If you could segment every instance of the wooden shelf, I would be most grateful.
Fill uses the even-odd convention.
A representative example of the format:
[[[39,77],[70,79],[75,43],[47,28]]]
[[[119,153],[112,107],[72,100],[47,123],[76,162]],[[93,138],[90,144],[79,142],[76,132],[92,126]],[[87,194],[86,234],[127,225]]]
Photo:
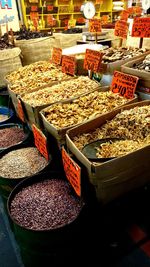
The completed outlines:
[[[81,11],[75,12],[64,12],[66,13],[60,12],[59,14],[59,7],[69,7],[81,6],[83,2],[83,0],[68,0],[70,1],[65,4],[64,1],[62,4],[60,0],[53,0],[53,6],[58,8],[58,13],[54,13],[48,14],[45,13],[39,14],[40,20],[41,20],[43,29],[47,30],[52,28],[47,27],[47,17],[48,15],[52,15],[57,21],[57,23],[58,27],[54,27],[54,29],[63,29],[66,27],[61,27],[61,24],[62,16],[67,16],[71,19],[76,19],[79,17],[83,17],[83,13]],[[113,10],[113,0],[105,0],[100,6],[99,4],[99,8],[100,9],[96,8],[96,15],[97,17],[101,17],[106,14],[107,15],[108,13],[110,22],[112,22],[114,14],[116,14],[116,16],[119,16],[119,12],[120,14],[122,10]],[[26,7],[37,5],[33,3],[29,3],[29,0],[20,0],[21,2],[22,11],[25,25],[29,28],[29,22],[30,14],[26,14]],[[42,5],[44,1],[38,0],[38,7],[42,8],[42,12],[46,11],[45,10]],[[121,0],[124,1],[124,7],[125,9],[126,0]],[[48,2],[46,2],[47,4],[48,6]]]

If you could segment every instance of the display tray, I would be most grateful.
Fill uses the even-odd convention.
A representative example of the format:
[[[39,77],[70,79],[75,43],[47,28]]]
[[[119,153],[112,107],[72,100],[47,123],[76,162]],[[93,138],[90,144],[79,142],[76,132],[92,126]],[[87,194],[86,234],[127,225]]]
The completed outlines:
[[[69,126],[64,128],[58,129],[55,127],[46,119],[45,114],[45,110],[41,110],[40,114],[42,119],[42,123],[44,127],[52,136],[56,138],[57,142],[61,145],[65,144],[66,142],[66,134],[67,130],[68,130],[74,127],[83,124],[81,125],[86,125],[86,123],[92,121],[97,117],[102,117],[106,114],[111,113],[109,112],[101,115],[97,115],[97,116],[87,120],[82,123],[74,125]],[[97,91],[104,92],[111,90],[110,89],[110,87],[106,86],[98,88],[97,88],[91,92]],[[129,101],[126,105],[137,101],[138,100],[136,94],[134,98],[135,99],[129,100]],[[72,100],[66,100],[68,101],[64,101],[64,103],[68,103],[75,102]],[[87,93],[83,95],[87,95],[90,93]]]
[[[150,149],[150,145],[148,145],[124,156],[113,159],[103,163],[94,163],[88,160],[83,154],[75,145],[72,139],[80,134],[88,133],[93,130],[102,126],[103,124],[112,119],[119,113],[123,110],[128,110],[137,106],[150,105],[150,100],[147,100],[121,107],[105,115],[83,124],[73,128],[67,131],[66,136],[66,141],[67,147],[69,152],[71,152],[76,161],[85,171],[87,179],[94,187],[96,195],[98,201],[104,204],[109,202],[118,197],[134,189],[144,185],[150,181],[149,171],[150,157],[149,159]],[[82,181],[83,177],[81,177],[81,185]]]
[[[62,101],[57,101],[52,103],[42,104],[44,105],[36,106],[34,107],[27,103],[28,102],[22,101],[22,102],[25,108],[25,111],[27,115],[28,121],[28,122],[31,126],[33,123],[37,125],[40,129],[42,126],[42,122],[41,118],[40,111],[50,105],[61,102],[62,103],[66,103],[66,101],[71,101],[78,98],[78,97],[86,94],[88,93],[83,93],[85,94],[78,95],[77,97],[73,97],[68,100],[64,99],[60,100]],[[95,89],[97,89],[99,86],[97,82]],[[74,77],[75,80],[78,77]],[[48,85],[44,87],[42,88],[48,87]],[[91,92],[93,91],[92,89]]]
[[[116,62],[108,63],[101,63],[101,66],[100,73],[109,74],[113,74],[115,70],[116,71],[120,71],[123,64],[124,65],[126,63],[127,63],[140,58],[141,56],[142,55],[126,59],[120,60],[114,61]],[[146,51],[148,52],[144,52],[143,55],[144,56],[145,56],[150,53],[150,51]],[[138,76],[135,74],[131,73],[130,74]]]
[[[131,61],[127,63],[122,65],[121,70],[121,71],[125,73],[134,75],[138,77],[139,77],[139,88],[140,86],[142,87],[146,87],[150,88],[150,72],[142,70],[132,68],[135,63],[139,63],[143,61],[145,59],[146,55],[143,55],[136,59],[134,59]],[[150,52],[150,50],[149,52],[148,55]]]

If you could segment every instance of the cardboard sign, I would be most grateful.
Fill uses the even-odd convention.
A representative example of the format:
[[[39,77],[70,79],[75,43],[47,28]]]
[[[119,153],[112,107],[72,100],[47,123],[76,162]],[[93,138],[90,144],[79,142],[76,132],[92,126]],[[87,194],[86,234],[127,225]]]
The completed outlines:
[[[129,16],[129,12],[127,10],[123,10],[120,15],[120,20],[122,20],[127,21]]]
[[[36,6],[31,6],[31,11],[33,12],[38,11],[38,7]]]
[[[58,65],[62,64],[61,63],[62,55],[62,49],[60,48],[53,47],[52,60],[52,62]]]
[[[81,169],[78,165],[78,164],[73,161],[68,154],[64,148],[62,148],[62,159],[65,173],[67,178],[74,189],[77,195],[80,196],[81,196]]]
[[[89,31],[92,32],[101,32],[101,20],[99,19],[90,19],[89,22]]]
[[[72,19],[68,20],[68,27],[75,27],[76,25],[76,19]]]
[[[18,101],[18,106],[17,107],[18,115],[21,121],[25,122],[25,117],[23,109],[22,104],[19,98]]]
[[[74,56],[70,56],[64,55],[62,58],[62,72],[67,73],[65,74],[75,75],[76,69],[76,60]]]
[[[45,135],[44,135],[40,129],[38,129],[33,123],[32,128],[32,130],[33,132],[35,145],[41,154],[48,160],[49,160],[49,154],[47,148],[47,139]]]
[[[92,50],[90,49],[86,49],[86,52],[84,62],[84,69],[93,71],[94,72],[99,72],[102,59],[103,54],[97,51]]]
[[[122,37],[120,38],[125,38],[126,39],[127,38],[128,30],[128,26],[127,22],[122,20],[118,20],[115,24],[115,30],[114,35],[117,36]]]
[[[132,34],[132,37],[149,38],[150,36],[150,17],[143,17],[139,18],[135,18],[133,22],[132,32],[131,36]]]
[[[112,92],[117,93],[118,93],[126,98],[130,99],[134,97],[134,95],[139,78],[138,77],[127,74],[121,72],[115,71],[114,74],[112,82],[111,87]]]

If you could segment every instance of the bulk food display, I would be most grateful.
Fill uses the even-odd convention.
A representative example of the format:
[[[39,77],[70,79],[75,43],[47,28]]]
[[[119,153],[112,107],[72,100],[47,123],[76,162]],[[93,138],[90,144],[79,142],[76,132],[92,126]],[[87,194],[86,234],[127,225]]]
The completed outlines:
[[[38,61],[38,62],[19,68],[19,70],[13,72],[9,75],[5,76],[8,84],[8,90],[12,100],[14,106],[17,113],[18,113],[18,109],[17,104],[18,106],[18,101],[17,96],[20,95],[37,90],[41,87],[47,85],[48,83],[50,87],[53,83],[58,83],[62,81],[71,78],[60,70],[62,68],[53,64],[48,61]]]
[[[13,123],[9,124],[5,124],[1,126],[0,127],[0,150],[5,149],[11,146],[19,144],[26,140],[29,136],[29,130],[27,130],[27,127],[22,128],[24,127],[20,124],[16,124]]]
[[[88,78],[89,77],[80,76],[76,78],[74,78],[70,76],[70,80],[66,81],[62,81],[62,82],[56,85],[54,85],[50,87],[48,86],[35,92],[22,96],[21,99],[25,108],[28,118],[30,124],[35,123],[39,125],[40,125],[40,120],[39,111],[43,108],[47,106],[56,102],[63,101],[74,98],[93,90],[99,87],[99,85],[95,81]]]
[[[122,139],[136,141],[135,143],[126,142],[126,146],[131,146],[131,151],[133,151],[133,144],[135,148],[134,151],[142,146],[149,144],[150,140],[150,130],[149,126],[150,118],[149,116],[150,112],[150,106],[148,105],[149,106],[136,107],[132,109],[126,110],[123,111],[117,114],[114,118],[95,130],[88,133],[82,134],[76,137],[74,137],[73,141],[74,143],[80,150],[89,142],[108,137],[115,138],[120,138]],[[117,145],[122,141],[117,141],[116,145]],[[130,150],[128,150],[128,153],[130,153]],[[115,147],[115,143],[113,144]]]
[[[37,62],[24,67],[19,68],[18,70],[13,72],[9,75],[6,76],[7,82],[8,80],[9,87],[13,93],[20,94],[20,95],[25,93],[30,92],[42,86],[44,86],[49,83],[55,82],[59,82],[67,78],[68,76],[61,71],[61,67],[59,67],[48,61],[39,61]]]
[[[117,109],[105,115],[75,127],[67,131],[66,140],[68,151],[70,151],[78,161],[78,164],[82,163],[86,171],[86,175],[95,189],[97,199],[104,204],[136,188],[144,185],[150,180],[149,175],[149,163],[150,141],[149,115],[150,111],[150,101],[141,101],[141,102],[128,105]],[[95,144],[95,151],[97,154],[97,161],[90,160],[85,156],[84,151],[86,145],[92,142],[105,139],[105,138],[118,139],[118,140],[111,142],[106,141],[100,146]],[[100,160],[104,157],[109,159],[104,161]]]
[[[41,111],[41,113],[43,124],[47,131],[56,137],[58,137],[59,141],[65,143],[65,134],[68,129],[77,125],[93,119],[96,117],[101,116],[122,105],[132,102],[133,100],[127,99],[121,96],[110,91],[108,86],[105,88],[101,88],[84,96],[82,96],[73,101],[69,101],[66,103],[62,103],[54,104],[48,107]]]
[[[133,58],[137,58],[144,54],[146,54],[149,52],[145,49],[139,48],[126,47],[114,48],[112,47],[105,50],[103,50],[103,54],[101,68],[101,73],[106,73],[113,74],[114,70],[120,70],[122,65],[126,63],[131,61]]]
[[[7,153],[1,157],[0,161],[1,177],[6,178],[12,179],[16,179],[30,176],[39,172],[43,169],[48,165],[48,161],[43,157],[35,147],[28,147],[24,148],[19,148],[15,150],[13,150]]]
[[[37,182],[31,185],[25,187],[16,194],[11,202],[10,207],[11,216],[15,221],[19,225],[28,229],[37,230],[47,230],[59,228],[69,224],[77,218],[83,206],[83,202],[78,199],[73,193],[71,187],[67,181],[58,179],[47,179],[45,180],[43,175],[43,181]]]
[[[139,88],[142,87],[149,88],[150,86],[150,53],[146,55],[144,55],[142,56],[137,59],[132,60],[132,61],[127,63],[122,66],[122,71],[128,74],[136,75],[136,76],[140,78],[139,81]]]

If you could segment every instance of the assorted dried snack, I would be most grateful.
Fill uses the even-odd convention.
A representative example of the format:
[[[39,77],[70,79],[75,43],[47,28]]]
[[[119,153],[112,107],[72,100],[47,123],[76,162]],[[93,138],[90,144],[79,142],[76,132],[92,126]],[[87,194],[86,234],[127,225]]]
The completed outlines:
[[[111,141],[104,143],[101,144],[100,147],[96,147],[97,152],[96,154],[97,158],[109,158],[122,156],[132,152],[142,147],[143,147],[143,143],[141,142],[130,140],[117,140],[119,141],[111,142]]]
[[[62,82],[62,83],[41,89],[35,92],[29,94],[25,94],[22,98],[23,101],[29,104],[34,107],[37,106],[41,106],[46,104],[50,104],[56,102],[79,96],[81,94],[86,93],[98,87],[98,84],[94,81],[85,76],[80,76],[77,78],[73,79],[73,78],[67,81]]]
[[[33,91],[32,90],[45,85],[52,82],[59,82],[64,80],[69,77],[69,76],[64,73],[62,73],[61,68],[62,67],[59,67],[54,64],[47,61],[41,61],[22,67],[8,75],[6,77],[7,80],[10,85],[10,88],[14,93],[19,94],[23,94],[29,92]]]
[[[103,54],[104,54],[102,59],[102,63],[110,63],[114,62],[118,60],[121,60],[130,59],[130,58],[142,55],[145,51],[144,49],[134,48],[127,48],[123,47],[117,48],[110,47],[112,48],[109,48],[105,50],[103,50]]]
[[[6,178],[17,178],[23,178],[37,173],[43,169],[48,165],[48,161],[43,157],[35,147],[28,147],[26,148],[22,148],[9,152],[3,156],[0,160],[1,177]]]
[[[139,69],[137,70],[143,71],[150,72],[150,55],[147,55],[143,61],[138,63],[134,63],[133,66],[134,69]]]
[[[19,192],[15,196],[11,203],[10,210],[12,216],[15,221],[20,225],[29,229],[38,230],[46,230],[58,228],[70,223],[77,218],[83,206],[83,202],[73,195],[71,186],[67,182],[63,180],[57,179],[44,180],[43,176],[43,181],[33,184],[24,188]]]
[[[61,103],[52,105],[48,107],[43,110],[44,114],[44,115],[49,122],[58,129],[66,127],[80,123],[82,123],[87,120],[103,114],[108,112],[123,104],[127,103],[129,100],[121,96],[110,91],[103,92],[95,91],[87,95],[80,97],[72,102],[68,103]]]
[[[95,130],[85,134],[81,134],[74,138],[73,140],[78,149],[82,150],[83,146],[93,141],[104,138],[109,137],[114,138],[118,138],[127,139],[140,142],[145,142],[143,143],[149,144],[150,138],[149,139],[150,133],[150,106],[149,105],[140,107],[138,106],[128,110],[124,110],[116,115],[114,118]]]
[[[15,126],[13,127],[0,129],[0,148],[6,148],[13,145],[17,144],[25,139],[27,135],[26,134],[23,129],[24,128],[15,127]]]

